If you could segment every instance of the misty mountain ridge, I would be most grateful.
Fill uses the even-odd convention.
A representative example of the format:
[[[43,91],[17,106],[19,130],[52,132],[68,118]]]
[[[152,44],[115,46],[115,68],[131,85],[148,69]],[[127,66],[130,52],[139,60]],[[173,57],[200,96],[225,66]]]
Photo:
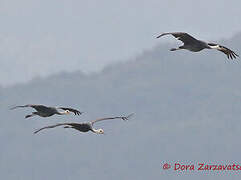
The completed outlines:
[[[63,72],[48,76],[47,78],[43,77],[36,77],[32,80],[30,82],[24,83],[17,83],[17,85],[28,85],[26,84],[37,82],[35,81],[42,82],[46,80],[44,79],[51,79],[54,81],[64,78],[72,78],[75,76],[79,76],[79,78],[87,78],[101,75],[109,71],[114,68],[116,68],[112,71],[116,71],[120,67],[133,65],[133,60],[135,63],[134,62],[135,65],[138,60],[140,65],[140,60],[145,61],[144,59],[149,59],[153,60],[154,57],[151,57],[147,55],[154,54],[159,55],[161,52],[164,56],[168,55],[172,56],[180,52],[168,52],[170,48],[168,47],[173,47],[177,46],[178,47],[183,42],[174,39],[174,37],[170,35],[168,38],[172,38],[175,43],[162,43],[162,38],[160,39],[153,39],[156,41],[161,43],[152,49],[148,50],[147,50],[133,58],[129,58],[129,61],[115,63],[106,67],[102,70],[99,72],[89,74],[86,74],[80,71],[70,72]],[[239,54],[237,45],[241,42],[241,32],[235,35],[230,39],[223,39],[217,42],[213,41],[214,43],[218,43],[231,49]],[[188,58],[196,59],[195,57],[196,55],[198,59],[200,55],[197,54],[201,54],[205,53],[207,58],[207,55],[211,56],[215,51],[218,54],[222,54],[221,52],[213,50],[204,50],[200,52],[195,53],[191,52],[184,52],[187,50],[182,50],[180,53],[185,53],[190,54],[191,57],[187,57],[187,54],[183,55],[183,58],[187,59]],[[15,87],[15,85],[11,85],[10,87]],[[207,39],[206,42],[210,42]],[[224,53],[223,55],[224,57],[226,57]],[[152,65],[152,62],[148,64]]]

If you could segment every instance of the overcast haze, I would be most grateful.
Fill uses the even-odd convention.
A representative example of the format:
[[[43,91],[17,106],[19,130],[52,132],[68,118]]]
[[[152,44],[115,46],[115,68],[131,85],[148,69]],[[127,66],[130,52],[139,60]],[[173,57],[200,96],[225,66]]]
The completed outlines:
[[[199,1],[187,0],[183,1],[175,0],[164,1],[154,0],[142,1],[138,0],[126,1],[128,0],[114,1],[108,0],[104,1],[92,0],[87,1],[65,0],[43,0],[39,1],[23,0],[22,1],[14,0],[8,1],[0,0],[0,19],[1,23],[0,34],[0,84],[5,85],[13,84],[17,82],[25,82],[37,76],[46,76],[50,74],[65,71],[71,71],[80,70],[84,72],[89,72],[98,71],[107,65],[119,61],[125,61],[164,41],[172,41],[172,39],[167,38],[156,40],[155,36],[162,32],[169,31],[186,31],[204,40],[216,40],[222,38],[228,38],[241,30],[241,25],[240,21],[241,13],[240,9],[241,5],[241,1],[212,0],[214,1],[205,0]]]

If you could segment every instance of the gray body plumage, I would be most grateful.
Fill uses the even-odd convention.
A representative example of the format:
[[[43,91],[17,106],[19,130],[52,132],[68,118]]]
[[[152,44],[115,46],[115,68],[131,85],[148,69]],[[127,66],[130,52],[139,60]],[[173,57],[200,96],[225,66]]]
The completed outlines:
[[[33,113],[38,115],[42,117],[49,117],[55,114],[58,114],[59,113],[56,108],[52,107],[48,107],[41,105],[35,105],[30,107],[34,108],[37,112],[33,112]]]
[[[81,132],[84,132],[93,131],[93,125],[92,127],[91,123],[87,122],[85,123],[68,123],[64,125],[67,125],[63,128],[72,128]]]
[[[206,42],[198,40],[198,42],[191,44],[192,43],[188,44],[185,44],[182,46],[178,48],[185,49],[186,49],[193,52],[198,52],[206,48],[210,49]]]

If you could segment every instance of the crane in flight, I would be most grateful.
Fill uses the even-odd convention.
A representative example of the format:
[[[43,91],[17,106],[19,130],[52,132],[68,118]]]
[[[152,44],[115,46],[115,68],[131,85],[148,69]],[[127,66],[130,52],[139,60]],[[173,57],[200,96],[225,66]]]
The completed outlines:
[[[77,110],[72,108],[60,107],[50,107],[42,105],[31,104],[27,104],[29,105],[16,106],[10,109],[12,110],[17,108],[21,108],[30,107],[35,109],[36,111],[37,112],[32,112],[32,114],[24,116],[26,117],[24,118],[27,118],[38,115],[38,116],[43,117],[49,117],[55,115],[53,114],[62,115],[66,115],[71,113],[69,112],[73,112],[76,115],[80,115],[84,112],[81,112]],[[65,110],[63,111],[59,111],[59,109]]]
[[[120,119],[125,121],[129,120],[130,117],[133,116],[133,113],[127,116],[110,117],[104,118],[100,118],[92,121],[80,123],[60,123],[53,125],[43,127],[35,131],[34,134],[38,133],[38,132],[43,130],[45,129],[54,128],[60,126],[64,126],[64,128],[71,128],[77,130],[81,132],[85,132],[92,131],[93,133],[100,134],[104,134],[104,130],[102,129],[96,129],[92,126],[97,122],[99,122],[105,120],[109,120]]]
[[[209,43],[199,40],[196,39],[187,33],[183,32],[170,32],[166,33],[163,33],[155,38],[159,38],[166,35],[172,35],[176,38],[184,43],[185,44],[177,48],[173,48],[169,50],[174,51],[182,49],[186,49],[193,52],[198,52],[204,49],[215,49],[224,53],[227,55],[228,59],[230,58],[232,59],[240,56],[233,51],[228,48],[218,44],[213,43]]]

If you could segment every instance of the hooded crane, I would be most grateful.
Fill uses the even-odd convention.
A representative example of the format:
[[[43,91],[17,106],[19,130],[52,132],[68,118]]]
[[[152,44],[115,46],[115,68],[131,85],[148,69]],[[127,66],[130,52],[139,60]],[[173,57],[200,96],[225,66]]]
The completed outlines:
[[[35,134],[42,130],[50,128],[54,128],[60,126],[64,126],[64,128],[71,128],[77,130],[81,132],[86,132],[91,131],[97,134],[104,134],[104,130],[102,129],[96,129],[93,127],[94,123],[105,120],[121,119],[125,121],[126,121],[134,114],[131,114],[127,116],[114,117],[102,118],[87,122],[81,123],[59,123],[54,125],[48,126],[46,126],[35,131],[34,134]]]
[[[76,115],[80,115],[84,112],[81,112],[75,109],[63,107],[50,107],[42,105],[28,104],[29,105],[16,106],[10,109],[12,110],[18,108],[22,108],[29,107],[33,108],[38,112],[32,112],[32,114],[24,116],[26,117],[24,118],[27,118],[38,115],[38,116],[45,117],[49,117],[55,114],[59,115],[63,115],[70,114],[70,112],[72,112]],[[62,112],[57,109],[61,109],[65,111],[62,111]]]
[[[176,38],[184,43],[184,45],[177,48],[173,48],[169,50],[174,51],[182,49],[186,49],[193,52],[198,52],[204,49],[215,49],[220,51],[226,54],[228,58],[229,60],[229,58],[233,59],[234,58],[239,57],[236,53],[226,47],[223,46],[218,44],[211,43],[207,43],[203,41],[199,40],[196,39],[187,33],[183,32],[167,32],[169,33],[164,33],[156,37],[159,38],[165,35],[172,35]]]

